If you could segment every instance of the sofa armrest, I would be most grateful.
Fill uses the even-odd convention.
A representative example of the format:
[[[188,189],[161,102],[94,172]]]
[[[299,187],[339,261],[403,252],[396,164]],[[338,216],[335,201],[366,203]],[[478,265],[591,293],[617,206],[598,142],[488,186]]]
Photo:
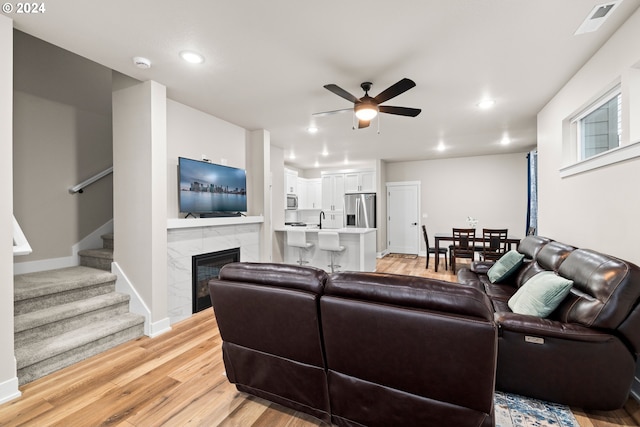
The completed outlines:
[[[507,330],[511,332],[520,333],[527,335],[531,335],[551,337],[565,339],[574,341],[597,342],[605,342],[611,340],[611,334],[603,332],[576,324],[565,323],[553,320],[524,315],[508,312],[495,312],[494,318],[499,327],[499,331]]]
[[[487,274],[488,270],[496,263],[493,261],[475,261],[471,263],[471,265],[470,270],[478,274]]]

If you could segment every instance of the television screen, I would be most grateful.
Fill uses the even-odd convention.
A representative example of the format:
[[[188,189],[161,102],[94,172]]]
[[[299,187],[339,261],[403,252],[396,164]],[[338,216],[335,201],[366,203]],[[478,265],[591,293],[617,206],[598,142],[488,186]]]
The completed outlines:
[[[210,213],[238,213],[247,211],[246,179],[246,171],[242,169],[179,157],[178,173],[179,179],[179,206],[180,212],[197,214]]]

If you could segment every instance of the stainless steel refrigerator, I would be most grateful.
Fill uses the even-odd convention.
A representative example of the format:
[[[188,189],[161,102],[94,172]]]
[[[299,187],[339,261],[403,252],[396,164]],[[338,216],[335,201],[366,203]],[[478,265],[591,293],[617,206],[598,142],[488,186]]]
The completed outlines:
[[[357,194],[345,194],[345,222],[347,227],[366,228],[376,228],[376,193],[359,193]]]

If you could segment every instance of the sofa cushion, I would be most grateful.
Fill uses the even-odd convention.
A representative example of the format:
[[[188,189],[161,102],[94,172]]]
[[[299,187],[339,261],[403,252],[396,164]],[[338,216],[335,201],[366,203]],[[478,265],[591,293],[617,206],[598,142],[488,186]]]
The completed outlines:
[[[517,248],[519,252],[524,254],[527,259],[535,259],[538,253],[547,243],[551,242],[551,240],[547,238],[533,235],[529,235],[522,239]]]
[[[566,322],[578,323],[588,327],[593,327],[607,329],[616,329],[627,317],[634,308],[640,296],[640,269],[633,264],[592,250],[584,249],[577,249],[570,254],[560,267],[559,273],[574,280],[574,287],[569,297],[561,305],[557,313],[559,320]],[[639,338],[628,338],[632,341],[638,341]]]
[[[547,317],[564,299],[570,291],[574,281],[565,278],[549,271],[545,271],[535,275],[530,279],[509,299],[508,306],[515,313],[540,317]]]
[[[489,279],[492,283],[500,282],[508,277],[512,274],[519,268],[523,261],[524,255],[515,250],[510,250],[498,260],[495,263],[487,272]]]
[[[552,241],[541,248],[536,257],[535,261],[545,270],[557,272],[562,263],[575,248],[572,246],[556,241]]]

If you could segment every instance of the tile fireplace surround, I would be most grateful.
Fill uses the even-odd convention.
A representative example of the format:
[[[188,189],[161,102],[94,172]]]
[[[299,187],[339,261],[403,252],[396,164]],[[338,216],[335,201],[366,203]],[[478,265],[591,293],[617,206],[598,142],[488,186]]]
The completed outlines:
[[[260,254],[260,231],[262,226],[263,216],[257,217],[243,217],[195,219],[169,219],[167,227],[168,265],[168,311],[171,324],[192,316],[192,257],[196,255],[240,247],[240,260],[248,262],[258,262]]]

